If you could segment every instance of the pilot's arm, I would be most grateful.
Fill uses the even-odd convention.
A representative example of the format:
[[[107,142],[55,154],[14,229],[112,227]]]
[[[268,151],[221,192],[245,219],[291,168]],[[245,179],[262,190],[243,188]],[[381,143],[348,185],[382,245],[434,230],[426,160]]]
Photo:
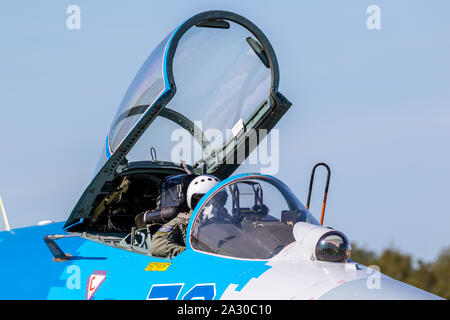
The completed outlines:
[[[186,246],[185,242],[186,234],[187,223],[186,219],[179,215],[163,226],[155,233],[152,239],[152,255],[162,257],[167,257],[172,258],[185,250]]]

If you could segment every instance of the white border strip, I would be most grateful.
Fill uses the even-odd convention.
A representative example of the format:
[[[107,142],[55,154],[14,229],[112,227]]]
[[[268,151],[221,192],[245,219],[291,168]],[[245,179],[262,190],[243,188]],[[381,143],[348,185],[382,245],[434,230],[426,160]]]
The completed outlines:
[[[1,210],[4,223],[6,231],[10,231],[10,227],[8,221],[4,208],[4,207],[1,196],[0,197],[0,210]]]

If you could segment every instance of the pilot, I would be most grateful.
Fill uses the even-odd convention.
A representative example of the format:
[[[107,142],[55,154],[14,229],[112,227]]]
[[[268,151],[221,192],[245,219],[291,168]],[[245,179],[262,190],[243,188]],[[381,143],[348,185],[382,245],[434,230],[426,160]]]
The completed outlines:
[[[202,197],[206,193],[219,182],[219,179],[211,175],[202,175],[195,178],[189,185],[186,197],[188,206],[191,210],[188,212],[181,212],[174,218],[160,228],[154,235],[152,239],[152,255],[162,257],[167,257],[172,258],[185,250],[186,245],[185,243],[187,226],[194,208]]]

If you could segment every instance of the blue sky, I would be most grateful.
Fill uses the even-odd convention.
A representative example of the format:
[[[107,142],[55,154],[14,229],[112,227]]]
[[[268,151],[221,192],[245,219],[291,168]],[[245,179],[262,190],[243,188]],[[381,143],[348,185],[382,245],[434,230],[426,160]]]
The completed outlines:
[[[249,18],[264,32],[271,42],[277,55],[281,73],[280,90],[294,105],[279,123],[281,168],[278,176],[294,190],[301,200],[305,201],[312,166],[317,162],[326,161],[333,170],[325,224],[343,230],[350,239],[377,251],[392,245],[421,259],[432,260],[444,246],[450,245],[450,60],[450,22],[448,18],[449,1],[349,1],[134,1],[130,2],[94,1],[55,1],[5,1],[0,4],[0,147],[0,192],[12,227],[23,227],[47,219],[58,221],[65,220],[91,178],[108,129],[117,107],[134,75],[150,52],[172,29],[195,13],[213,9],[229,10]],[[66,29],[66,9],[71,3],[81,7],[81,30]],[[381,30],[368,30],[366,8],[373,4],[381,8]],[[324,176],[319,172],[312,201],[312,212],[319,216]],[[244,166],[238,172],[256,169],[250,166]]]

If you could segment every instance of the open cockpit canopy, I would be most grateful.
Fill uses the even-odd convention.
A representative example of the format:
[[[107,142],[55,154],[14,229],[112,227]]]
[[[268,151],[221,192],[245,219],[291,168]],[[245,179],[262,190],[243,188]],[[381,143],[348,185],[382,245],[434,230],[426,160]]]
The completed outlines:
[[[66,224],[66,228],[85,218],[90,219],[94,207],[111,191],[112,182],[118,174],[138,163],[142,171],[146,166],[152,170],[163,167],[170,175],[182,172],[181,161],[185,162],[194,173],[211,173],[223,179],[229,176],[250,153],[264,137],[258,137],[260,129],[264,129],[264,135],[268,133],[290,107],[290,102],[278,92],[279,72],[275,54],[266,37],[253,23],[238,15],[223,11],[209,11],[197,15],[189,19],[168,35],[153,51],[139,70],[120,104],[106,138],[106,142],[92,181],[79,200]]]

